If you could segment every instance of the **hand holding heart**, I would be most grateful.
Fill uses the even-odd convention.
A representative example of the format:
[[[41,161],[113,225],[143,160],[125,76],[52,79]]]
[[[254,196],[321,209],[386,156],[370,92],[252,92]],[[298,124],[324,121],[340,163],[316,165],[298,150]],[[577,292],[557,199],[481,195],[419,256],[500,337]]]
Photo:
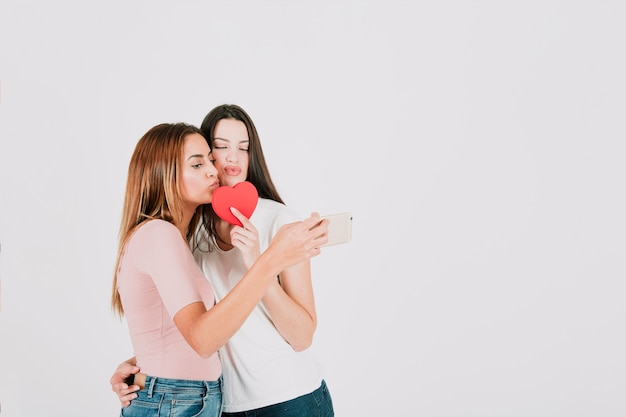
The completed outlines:
[[[243,226],[241,227],[231,224],[229,233],[231,245],[240,251],[242,261],[246,269],[250,269],[259,256],[260,254],[260,247],[258,231],[250,220],[233,207],[231,210],[235,217],[242,222]]]
[[[232,187],[226,186],[219,187],[213,192],[212,201],[213,211],[222,219],[231,224],[244,227],[243,225],[232,213],[230,209],[232,207],[236,208],[241,213],[248,218],[253,214],[258,202],[258,192],[255,186],[251,183],[247,181],[243,181]]]

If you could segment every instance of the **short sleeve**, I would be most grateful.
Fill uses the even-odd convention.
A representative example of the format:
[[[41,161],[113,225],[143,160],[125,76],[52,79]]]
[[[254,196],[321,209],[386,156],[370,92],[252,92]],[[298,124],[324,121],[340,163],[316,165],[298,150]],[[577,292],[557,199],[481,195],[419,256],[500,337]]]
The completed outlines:
[[[151,220],[137,230],[133,236],[128,248],[134,265],[137,270],[151,277],[170,316],[173,317],[181,309],[191,303],[203,300],[197,280],[206,281],[201,271],[195,262],[188,245],[177,228],[171,223],[161,220]]]

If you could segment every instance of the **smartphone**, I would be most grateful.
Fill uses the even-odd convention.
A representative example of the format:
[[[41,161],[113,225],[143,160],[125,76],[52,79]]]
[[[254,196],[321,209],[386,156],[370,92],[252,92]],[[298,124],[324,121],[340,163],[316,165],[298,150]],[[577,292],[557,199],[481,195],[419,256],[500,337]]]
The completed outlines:
[[[321,246],[328,246],[346,243],[351,240],[352,224],[353,215],[349,212],[320,216],[324,219],[328,219],[330,222],[328,228],[328,239],[327,243]]]

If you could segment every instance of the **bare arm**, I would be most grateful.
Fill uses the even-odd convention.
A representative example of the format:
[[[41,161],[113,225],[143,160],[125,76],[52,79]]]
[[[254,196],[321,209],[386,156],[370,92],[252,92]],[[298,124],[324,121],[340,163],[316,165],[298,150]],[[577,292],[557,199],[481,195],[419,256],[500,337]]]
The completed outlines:
[[[226,343],[241,326],[254,308],[265,294],[277,275],[291,266],[306,261],[320,253],[320,246],[327,241],[327,221],[320,222],[320,215],[314,214],[303,221],[284,225],[272,240],[269,246],[260,256],[234,288],[218,303],[207,311],[203,303],[195,302],[181,309],[174,317],[174,322],[191,347],[203,357],[210,356]],[[234,213],[244,225],[251,225],[247,219],[234,209]]]
[[[269,313],[274,325],[279,332],[295,351],[302,351],[311,345],[317,325],[317,320],[311,276],[310,261],[308,260],[284,270],[280,274],[280,283],[274,280],[268,289],[262,300]]]
[[[296,351],[302,351],[311,345],[317,322],[311,277],[310,261],[307,260],[286,269],[279,274],[280,281],[272,280],[262,300],[269,313],[273,324],[281,335],[292,347]],[[246,268],[250,268],[259,255],[260,251],[258,235],[258,231],[252,226],[243,227],[235,226],[230,230],[231,243],[241,251],[243,261]]]

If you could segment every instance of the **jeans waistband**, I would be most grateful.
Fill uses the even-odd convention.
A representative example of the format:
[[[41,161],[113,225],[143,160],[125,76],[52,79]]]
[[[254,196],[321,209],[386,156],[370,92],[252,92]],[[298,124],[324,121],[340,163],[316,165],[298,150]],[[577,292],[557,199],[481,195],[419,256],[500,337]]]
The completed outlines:
[[[215,381],[204,381],[194,380],[176,379],[156,377],[141,373],[135,374],[134,383],[139,386],[141,390],[146,389],[149,397],[155,392],[166,393],[183,393],[190,394],[197,393],[202,395],[221,392],[222,384],[222,377]]]

